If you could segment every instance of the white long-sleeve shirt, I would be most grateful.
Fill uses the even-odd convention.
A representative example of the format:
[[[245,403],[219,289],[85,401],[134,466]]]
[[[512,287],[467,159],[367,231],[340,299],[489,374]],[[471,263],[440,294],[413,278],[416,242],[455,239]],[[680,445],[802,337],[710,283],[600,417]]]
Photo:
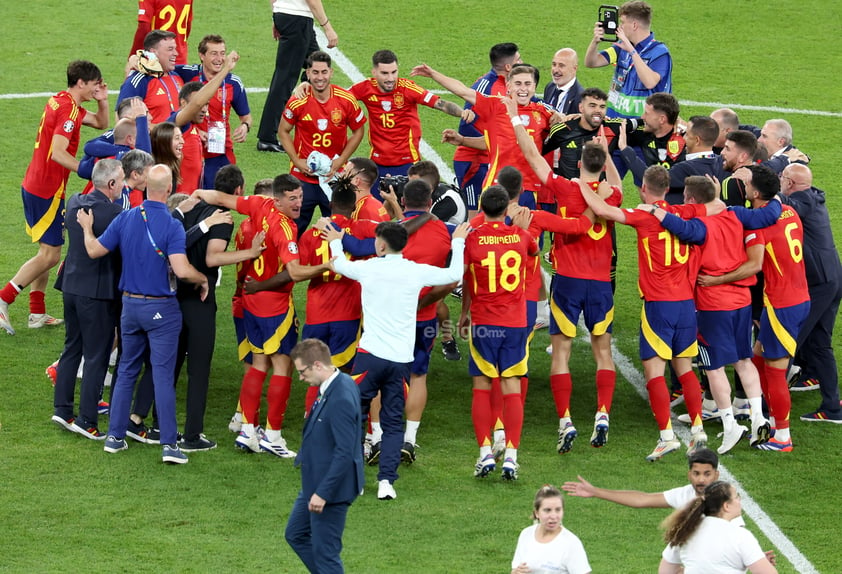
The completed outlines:
[[[453,238],[451,243],[452,255],[449,267],[443,268],[413,262],[404,258],[401,254],[388,254],[384,256],[361,261],[348,261],[343,252],[341,241],[336,239],[330,243],[331,255],[336,258],[333,263],[336,272],[359,282],[362,288],[362,305],[365,328],[358,347],[381,359],[407,364],[413,360],[416,317],[419,294],[423,287],[444,285],[458,281],[463,274],[465,242],[463,238]]]

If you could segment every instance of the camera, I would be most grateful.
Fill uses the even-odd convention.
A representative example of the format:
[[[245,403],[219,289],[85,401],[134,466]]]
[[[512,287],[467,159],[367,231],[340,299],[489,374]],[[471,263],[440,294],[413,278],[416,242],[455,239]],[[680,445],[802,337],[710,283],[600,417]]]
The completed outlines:
[[[603,5],[599,7],[598,20],[603,29],[603,41],[613,42],[617,41],[616,33],[619,23],[618,15],[619,9],[617,6],[609,5]]]
[[[390,190],[390,186],[394,191],[396,197],[399,201],[402,199],[405,185],[410,179],[404,175],[398,175],[396,176],[385,176],[380,178],[379,186],[380,192],[384,191],[388,193]]]

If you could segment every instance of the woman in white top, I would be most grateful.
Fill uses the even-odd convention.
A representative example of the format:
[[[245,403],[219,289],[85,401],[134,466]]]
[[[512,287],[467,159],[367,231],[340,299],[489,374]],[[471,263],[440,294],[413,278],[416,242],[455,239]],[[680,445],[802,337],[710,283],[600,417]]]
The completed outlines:
[[[673,513],[665,521],[665,540],[668,544],[662,555],[658,574],[678,574],[683,564],[685,574],[743,574],[747,569],[753,574],[776,574],[777,570],[764,553],[755,537],[749,530],[731,521],[741,515],[741,497],[732,485],[723,481],[716,481],[706,487],[704,494]]]
[[[563,504],[561,492],[553,485],[546,485],[537,492],[534,500],[533,517],[538,523],[524,529],[520,534],[512,563],[512,574],[589,574],[591,569],[582,543],[574,534],[562,526]]]

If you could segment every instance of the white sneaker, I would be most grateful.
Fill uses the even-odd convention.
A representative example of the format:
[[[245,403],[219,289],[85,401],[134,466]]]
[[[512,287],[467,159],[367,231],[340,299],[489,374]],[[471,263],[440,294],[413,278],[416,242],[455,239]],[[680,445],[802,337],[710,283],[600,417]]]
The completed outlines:
[[[259,440],[259,446],[262,450],[270,453],[282,458],[293,458],[296,456],[296,452],[288,449],[285,439],[281,437],[274,441],[271,441],[265,436]]]
[[[63,324],[64,320],[53,317],[48,314],[45,313],[41,314],[30,314],[28,321],[28,328],[40,328],[46,326],[59,326]]]
[[[703,407],[702,414],[702,421],[705,422],[712,421],[716,421],[721,422],[721,414],[718,409],[714,408],[713,411]],[[690,425],[691,423],[690,415],[685,413],[680,415],[677,417],[680,422]]]
[[[702,430],[695,433],[691,433],[691,438],[686,452],[688,456],[698,449],[706,448],[708,441],[708,437],[706,433]]]
[[[659,440],[654,450],[650,454],[646,456],[646,460],[652,462],[656,461],[665,455],[679,449],[681,446],[681,442],[676,438],[668,441],[660,439]]]
[[[722,444],[717,449],[718,454],[725,454],[738,444],[748,430],[744,427],[735,423],[730,432],[725,432],[719,433],[718,437],[722,437]]]
[[[574,441],[578,435],[577,430],[572,423],[567,423],[563,429],[559,429],[558,433],[557,450],[559,454],[564,454],[570,451]]]
[[[12,326],[9,320],[8,308],[8,304],[0,298],[0,328],[4,329],[9,335],[15,335],[16,331]]]
[[[391,500],[396,498],[396,492],[393,486],[387,479],[383,479],[378,482],[378,492],[377,496],[379,500]]]
[[[235,446],[245,451],[250,452],[258,453],[262,452],[260,442],[257,437],[256,433],[250,436],[241,430],[235,440]]]
[[[118,352],[118,348],[115,347],[112,351],[109,357],[109,366],[112,367],[116,366],[117,362]]]
[[[733,412],[735,420],[746,420],[750,419],[751,411],[750,404],[747,398],[735,398],[732,405]]]
[[[234,433],[239,433],[242,428],[242,413],[236,412],[232,417],[228,424],[228,430]]]

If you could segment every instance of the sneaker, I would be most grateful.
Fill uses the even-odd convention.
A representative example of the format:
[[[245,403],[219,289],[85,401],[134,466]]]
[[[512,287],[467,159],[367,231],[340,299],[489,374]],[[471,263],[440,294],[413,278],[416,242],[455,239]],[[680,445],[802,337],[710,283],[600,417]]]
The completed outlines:
[[[396,492],[392,484],[386,479],[378,481],[378,491],[377,498],[380,500],[391,500],[396,498]]]
[[[452,339],[447,341],[442,341],[442,349],[445,359],[449,361],[461,361],[461,354],[458,347],[456,340]]]
[[[764,418],[760,417],[756,422],[752,422],[752,428],[750,438],[750,446],[754,447],[755,446],[767,442],[771,437],[771,430],[769,422]]]
[[[820,385],[818,380],[814,378],[806,378],[808,379],[798,380],[790,385],[789,390],[792,392],[799,392],[816,390],[820,388]]]
[[[409,442],[404,442],[401,449],[401,461],[409,465],[413,463],[416,459],[416,455],[415,450],[418,446],[414,444]]]
[[[463,290],[462,285],[458,285],[458,286],[454,288],[451,292],[451,295],[455,298],[461,300],[463,295]]]
[[[730,432],[723,432],[718,434],[717,436],[722,438],[722,443],[717,449],[718,454],[725,454],[738,444],[739,442],[748,431],[744,426],[735,424]]]
[[[702,412],[702,422],[713,421],[720,421],[721,417],[719,410],[715,408],[712,410],[703,407]],[[677,417],[680,422],[687,424],[691,424],[690,414],[682,414]]]
[[[558,433],[557,450],[559,454],[564,454],[570,451],[574,441],[578,435],[578,432],[572,423],[567,423],[563,429],[560,429]]]
[[[194,452],[211,450],[217,447],[217,443],[206,438],[206,437],[203,433],[193,440],[185,440],[183,437],[178,443],[178,447],[184,452]]]
[[[156,428],[149,428],[147,431],[147,436],[146,436],[148,444],[160,444],[160,429]]]
[[[370,438],[366,437],[363,443],[363,457],[366,462],[371,454],[372,445]]]
[[[506,447],[506,440],[504,432],[496,433],[492,447],[492,453],[495,459],[500,461],[505,453]]]
[[[135,423],[130,420],[126,430],[126,436],[138,442],[146,444],[150,443],[148,436],[149,430],[144,423]]]
[[[551,344],[547,346],[545,350],[548,355],[552,355],[552,346]]]
[[[684,403],[683,389],[677,389],[671,391],[670,402],[670,407],[675,407],[680,404]]]
[[[707,448],[708,438],[705,432],[702,430],[695,433],[691,433],[691,438],[686,452],[688,456],[698,449]]]
[[[71,417],[65,418],[59,415],[53,415],[51,420],[66,430],[72,432],[76,432],[73,426],[76,417]]]
[[[366,459],[366,463],[370,466],[376,466],[378,463],[380,454],[381,444],[379,441],[375,443],[372,443],[368,457]]]
[[[743,398],[735,398],[733,402],[732,407],[734,417],[736,421],[748,420],[750,419],[751,411],[750,404],[747,399]]]
[[[793,449],[793,445],[791,439],[785,442],[781,442],[773,438],[769,439],[771,440],[753,447],[759,450],[782,452],[791,452]]]
[[[71,430],[91,440],[105,440],[106,436],[98,430],[97,426],[91,425],[83,425],[74,420]]]
[[[602,447],[607,443],[607,439],[609,428],[609,419],[607,415],[603,414],[598,416],[595,421],[594,428],[590,441],[592,447],[598,448]]]
[[[262,452],[260,446],[258,437],[255,435],[250,436],[241,430],[235,440],[234,446],[247,452],[259,453]]]
[[[32,329],[40,328],[46,326],[52,327],[64,324],[64,320],[53,317],[48,314],[45,313],[41,314],[29,314],[28,327]]]
[[[4,329],[9,335],[15,335],[16,331],[12,326],[9,320],[8,308],[8,304],[0,298],[0,328]]]
[[[268,452],[282,458],[293,458],[296,456],[296,452],[288,449],[285,439],[281,437],[274,441],[271,441],[265,436],[259,440],[259,448],[264,451]]]
[[[108,402],[100,400],[98,404],[97,410],[99,415],[108,415],[110,411],[110,405]]]
[[[238,435],[242,428],[242,419],[240,413],[235,413],[230,420],[228,424],[228,430]]]
[[[842,414],[836,414],[832,415],[822,410],[818,410],[803,415],[799,417],[801,421],[810,422],[824,422],[836,424],[842,424]]]
[[[652,462],[656,461],[665,455],[679,449],[681,446],[681,442],[676,438],[668,440],[659,439],[659,440],[655,448],[650,454],[646,456],[646,460]]]
[[[787,378],[788,386],[791,388],[800,378],[802,371],[801,367],[793,363],[790,366],[787,372]]]
[[[493,454],[489,454],[482,458],[478,458],[475,467],[474,476],[478,478],[483,478],[495,470],[496,466],[496,462]]]
[[[182,451],[177,444],[164,444],[162,450],[162,461],[165,463],[180,464],[184,464],[188,462],[188,458]]]
[[[58,359],[55,362],[46,368],[45,372],[46,376],[50,379],[52,386],[55,386],[56,382],[57,374],[57,369]]]
[[[502,479],[510,481],[517,480],[518,476],[519,465],[510,458],[506,458],[502,466]]]
[[[108,435],[105,440],[104,445],[104,451],[108,453],[116,453],[123,450],[128,450],[128,445],[124,439],[119,439],[112,435]]]

